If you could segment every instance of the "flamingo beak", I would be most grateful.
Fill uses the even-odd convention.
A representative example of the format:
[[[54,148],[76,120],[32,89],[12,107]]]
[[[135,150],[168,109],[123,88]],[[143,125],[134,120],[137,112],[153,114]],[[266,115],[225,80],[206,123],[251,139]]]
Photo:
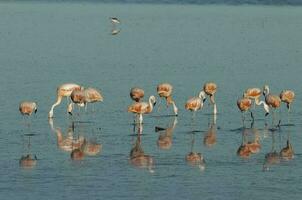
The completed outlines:
[[[265,115],[265,117],[269,115],[268,111]]]
[[[72,116],[73,115],[72,112],[68,112],[68,114]]]
[[[166,130],[165,128],[160,127],[156,126],[155,128],[155,132]]]
[[[34,113],[35,111],[35,115],[37,113],[37,109],[35,109]]]
[[[203,100],[203,104],[206,100],[206,99],[205,97]]]
[[[156,102],[154,102],[153,105],[154,107],[156,104]]]

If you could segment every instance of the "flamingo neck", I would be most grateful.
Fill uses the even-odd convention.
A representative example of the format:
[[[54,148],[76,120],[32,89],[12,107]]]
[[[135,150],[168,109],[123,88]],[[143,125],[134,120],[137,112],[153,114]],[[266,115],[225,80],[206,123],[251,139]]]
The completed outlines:
[[[153,99],[149,98],[149,103],[150,111],[151,113],[153,109],[153,105],[152,100]]]
[[[267,102],[261,101],[258,102],[260,103],[256,105],[260,105],[263,104],[263,107],[266,112],[269,113],[269,106],[265,103]]]
[[[57,99],[57,100],[52,106],[50,111],[49,112],[49,118],[52,118],[53,117],[53,113],[54,107],[55,107],[60,104],[62,100],[62,96],[58,96]]]
[[[255,101],[256,106],[257,105],[261,105],[260,102],[259,98],[256,98]]]
[[[269,87],[267,87],[269,86],[265,87],[264,92],[264,96],[265,96],[269,95],[270,91]]]
[[[205,92],[203,90],[201,91],[200,92],[198,96],[200,98],[203,100],[206,98]]]

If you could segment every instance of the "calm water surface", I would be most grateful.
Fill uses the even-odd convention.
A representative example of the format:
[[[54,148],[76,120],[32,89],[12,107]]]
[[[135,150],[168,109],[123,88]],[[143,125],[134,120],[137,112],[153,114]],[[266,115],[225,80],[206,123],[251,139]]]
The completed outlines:
[[[302,90],[301,86],[302,60],[301,49],[302,7],[204,6],[132,5],[32,3],[0,3],[0,85],[1,101],[0,112],[0,199],[201,199],[240,199],[245,198],[266,199],[301,198],[302,158],[301,140]],[[262,108],[257,108],[254,130],[242,130],[241,116],[236,106],[236,101],[244,89],[252,86],[261,87],[265,84],[269,84],[273,93],[278,93],[283,89],[291,88],[298,94],[288,123],[285,105],[282,109],[282,124],[291,124],[273,132],[269,130],[271,126],[271,119],[266,120],[270,126],[266,128]],[[125,111],[131,102],[128,93],[131,86],[144,87],[147,97],[155,93],[157,84],[164,81],[174,85],[174,97],[179,109],[179,118],[158,116],[173,113],[164,107],[159,111],[145,117],[139,145],[132,124],[133,116]],[[49,123],[47,116],[50,106],[54,103],[56,87],[64,82],[75,82],[85,86],[93,86],[102,90],[104,102],[88,108],[87,112],[77,110],[72,118],[66,115],[66,99],[55,111],[55,119]],[[218,112],[216,128],[212,128],[216,143],[209,147],[203,143],[212,122],[211,110],[208,105],[196,115],[195,121],[191,121],[191,113],[185,111],[183,105],[188,98],[198,94],[204,82],[214,80],[218,85],[217,100]],[[82,137],[102,145],[101,152],[95,156],[87,156],[81,161],[72,161],[68,152],[58,148],[57,137],[61,132],[65,136],[72,133],[72,122],[74,122],[73,138]],[[266,153],[281,151],[289,137],[296,155],[293,160],[271,165],[268,171],[262,171]],[[260,137],[261,151],[243,160],[235,154],[241,144],[243,132],[249,132],[247,138],[252,141],[255,134]],[[142,169],[130,163],[130,152],[136,144],[154,160],[153,172],[147,167]],[[21,117],[18,111],[19,101],[28,99],[38,101],[38,113],[29,120]],[[206,161],[205,171],[187,163],[184,158],[191,150],[202,153]],[[19,158],[29,152],[36,155],[38,159],[35,168],[28,170],[19,167]],[[121,29],[117,35],[111,35],[112,26],[109,20],[111,16],[119,17],[122,23],[115,28]],[[166,136],[173,142],[169,150],[158,146],[158,140]],[[155,132],[155,126],[175,128],[170,132]],[[32,134],[29,145],[29,137],[23,134]],[[250,128],[248,120],[245,125]]]

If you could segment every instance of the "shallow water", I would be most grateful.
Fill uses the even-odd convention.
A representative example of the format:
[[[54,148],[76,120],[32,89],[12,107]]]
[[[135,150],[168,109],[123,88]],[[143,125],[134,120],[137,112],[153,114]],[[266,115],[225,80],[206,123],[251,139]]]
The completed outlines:
[[[302,159],[301,154],[301,95],[300,80],[302,58],[301,53],[302,7],[219,6],[143,5],[129,5],[50,3],[0,3],[0,69],[1,75],[0,156],[0,199],[84,199],[143,199],[191,199],[195,198],[212,199],[236,199],[249,198],[264,199],[299,198],[301,194]],[[265,84],[269,84],[273,93],[278,93],[283,89],[292,88],[296,93],[297,97],[292,109],[289,123],[284,104],[281,111],[283,125],[290,123],[294,126],[283,126],[272,133],[271,118],[267,119],[269,126],[265,127],[264,113],[261,108],[256,108],[254,128],[258,129],[261,145],[261,151],[245,160],[235,155],[242,141],[241,116],[235,102],[246,87],[261,87]],[[134,117],[125,111],[131,103],[128,92],[132,86],[139,86],[145,89],[146,97],[156,93],[156,85],[161,82],[171,82],[174,87],[174,98],[179,108],[179,114],[172,136],[172,146],[166,151],[157,146],[160,133],[155,132],[155,126],[166,127],[173,125],[174,117],[157,117],[173,113],[163,106],[160,111],[144,117],[140,148],[153,158],[154,166],[141,169],[132,165],[130,161],[130,152],[137,139],[132,123]],[[52,130],[47,117],[50,106],[54,103],[56,87],[64,82],[75,82],[87,87],[92,86],[101,89],[104,96],[104,102],[88,107],[88,111],[76,110],[73,118],[66,115],[66,99],[56,108]],[[212,121],[211,109],[207,103],[202,111],[197,113],[195,120],[191,121],[191,113],[185,111],[183,105],[188,98],[198,94],[204,82],[214,80],[219,86],[216,98],[219,113],[217,117],[216,143],[208,148],[203,142]],[[102,145],[101,152],[96,156],[87,156],[81,161],[72,161],[69,153],[58,148],[56,130],[60,130],[65,137],[72,126],[74,121],[74,138],[84,137]],[[294,159],[269,166],[269,171],[263,171],[266,154],[274,150],[278,152],[285,146],[288,135],[295,152]],[[38,102],[38,113],[30,119],[23,119],[18,112],[18,103],[23,100],[34,100]],[[206,161],[205,170],[187,163],[185,157],[191,150],[202,153]],[[19,159],[28,153],[36,154],[38,160],[34,169],[24,169],[19,166]],[[121,32],[111,36],[112,26],[108,18],[112,16],[118,16],[122,22],[117,27]],[[34,134],[27,143],[29,138],[23,134]],[[192,130],[195,139],[192,147]],[[253,133],[247,137],[253,140]]]

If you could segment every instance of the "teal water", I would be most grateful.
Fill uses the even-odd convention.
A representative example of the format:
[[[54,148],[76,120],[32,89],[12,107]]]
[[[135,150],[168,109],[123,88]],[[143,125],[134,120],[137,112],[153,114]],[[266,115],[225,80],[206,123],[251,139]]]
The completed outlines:
[[[0,85],[1,101],[0,112],[0,199],[184,199],[239,199],[246,198],[264,199],[301,198],[302,163],[301,150],[301,88],[302,58],[301,53],[302,7],[244,6],[122,5],[71,3],[0,3],[0,10]],[[245,160],[235,154],[242,141],[242,132],[241,113],[237,110],[236,101],[247,87],[261,87],[265,84],[269,84],[272,92],[277,94],[284,89],[294,89],[297,97],[293,105],[289,123],[284,104],[281,111],[282,124],[292,124],[271,132],[271,118],[266,119],[270,127],[266,127],[262,109],[256,107],[254,128],[258,130],[262,149]],[[130,152],[137,139],[132,124],[133,116],[125,111],[131,103],[128,92],[132,86],[139,86],[145,89],[146,97],[156,93],[156,84],[169,81],[174,87],[174,97],[180,111],[172,136],[172,147],[165,151],[157,145],[160,134],[154,131],[156,126],[167,127],[174,123],[174,117],[157,117],[172,112],[164,107],[160,111],[144,117],[140,148],[154,159],[153,173],[147,168],[140,169],[129,162]],[[88,108],[87,112],[77,110],[73,118],[66,115],[66,100],[55,109],[54,128],[66,135],[73,122],[79,121],[87,123],[75,123],[74,136],[92,140],[102,145],[101,152],[95,156],[87,156],[81,161],[71,161],[69,152],[61,150],[57,144],[57,136],[47,118],[48,111],[55,100],[56,86],[68,82],[75,82],[84,86],[93,86],[102,90],[104,102]],[[206,146],[203,142],[212,121],[211,110],[207,103],[202,111],[197,113],[195,121],[191,121],[191,113],[184,110],[185,101],[199,92],[206,81],[215,81],[219,86],[216,98],[218,110],[216,136],[216,143],[211,147]],[[262,171],[266,154],[274,150],[278,152],[283,148],[289,135],[295,154],[294,159],[271,165],[268,171]],[[34,100],[38,102],[38,113],[30,119],[23,119],[18,110],[18,103],[23,100]],[[198,166],[192,166],[186,162],[185,157],[192,149],[192,130],[195,138],[193,150],[202,153],[206,162],[205,170],[201,171]],[[37,165],[32,169],[20,168],[19,159],[29,151],[37,156]],[[117,27],[121,32],[111,36],[112,26],[108,18],[113,16],[120,18],[122,22]],[[33,134],[28,149],[28,133]]]

